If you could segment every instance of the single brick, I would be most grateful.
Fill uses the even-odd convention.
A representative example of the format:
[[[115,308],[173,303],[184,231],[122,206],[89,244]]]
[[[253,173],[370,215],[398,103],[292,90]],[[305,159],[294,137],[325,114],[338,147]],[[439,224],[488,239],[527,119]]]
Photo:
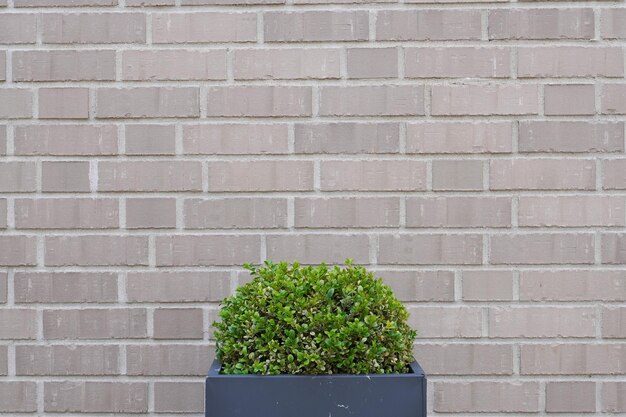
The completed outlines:
[[[514,85],[490,84],[488,85],[465,85],[433,86],[431,90],[432,99],[431,108],[431,113],[436,116],[471,115],[523,115],[538,114],[539,106],[538,90],[536,85]]]
[[[0,346],[0,375],[5,376],[8,374],[8,347],[6,346]]]
[[[202,191],[202,172],[201,161],[175,161],[160,160],[158,161],[106,161],[98,163],[98,191],[122,192],[133,191],[158,191],[165,192],[188,191]]]
[[[144,236],[83,235],[83,236],[73,235],[69,236],[47,236],[45,242],[45,266],[68,266],[72,265],[83,266],[129,266],[148,265],[148,238]]]
[[[558,121],[520,121],[519,126],[519,133],[518,146],[520,152],[577,152],[581,153],[598,152],[624,152],[624,122]]]
[[[24,81],[115,81],[115,51],[109,50],[55,50],[53,51],[14,51],[13,56],[13,81]]]
[[[175,6],[175,0],[126,0],[125,3],[126,7],[136,7],[157,6]]]
[[[186,199],[184,203],[184,221],[186,229],[214,229],[231,228],[235,229],[256,228],[287,228],[287,200],[283,198],[221,198],[208,200],[200,199]]]
[[[594,13],[592,8],[546,9],[540,9],[505,9],[491,10],[488,17],[489,23],[489,39],[525,39],[536,40],[559,39],[592,39],[594,35]]]
[[[6,127],[6,126],[2,125],[0,125],[0,155],[6,155],[7,140]],[[15,144],[15,140],[14,138],[14,142]]]
[[[406,227],[511,227],[511,199],[507,197],[411,197],[406,200]]]
[[[375,3],[394,3],[396,0],[294,0],[294,4],[363,4],[368,3],[366,4]]]
[[[420,362],[428,365],[428,371],[430,375],[509,375],[513,374],[513,348],[509,345],[467,344],[416,344],[413,349],[415,358]]]
[[[490,263],[495,264],[592,264],[594,260],[594,240],[592,234],[554,233],[533,233],[529,234],[495,235],[491,236],[491,246]]]
[[[253,124],[213,124],[187,125],[183,126],[183,148],[185,154],[240,154],[244,155],[257,154],[288,154],[288,124],[261,124],[255,123]]]
[[[437,160],[432,162],[432,186],[433,190],[455,190],[460,191],[483,190],[483,168],[484,162],[479,160]]]
[[[546,85],[544,89],[545,99],[545,115],[593,115],[595,112],[595,89],[594,85],[575,85],[569,84],[567,85]]]
[[[603,189],[608,190],[626,190],[626,175],[623,174],[626,172],[626,159],[616,159],[612,160],[603,160],[603,167],[604,174],[603,183]]]
[[[613,196],[561,196],[557,197],[545,196],[540,197],[522,196],[519,199],[519,225],[531,227],[581,227],[604,226],[626,226],[625,203],[624,198]]]
[[[65,381],[61,382],[44,382],[44,411],[51,412],[111,413],[143,413],[148,411],[148,382],[112,382],[90,381]]]
[[[99,43],[103,44],[120,43],[146,43],[146,18],[144,13],[95,13],[73,13],[69,14],[47,13],[42,15],[42,42],[52,44],[84,44]]]
[[[595,190],[595,164],[593,160],[573,159],[500,159],[490,161],[490,190]]]
[[[0,162],[0,192],[5,192],[9,193],[14,192],[34,192],[36,189],[36,166],[35,162],[27,161],[10,161],[8,162]]]
[[[68,198],[58,199],[48,198],[44,199],[15,199],[15,229],[101,229],[118,228],[119,222],[118,199],[72,199]]]
[[[481,36],[481,16],[479,10],[447,10],[382,10],[377,13],[376,28],[376,40],[414,40],[423,41],[430,40],[434,41],[453,40],[479,40]]]
[[[462,299],[466,301],[513,301],[514,274],[512,271],[464,271],[462,277],[462,284],[463,292]]]
[[[7,284],[8,280],[7,279],[8,277],[6,272],[0,272],[0,303],[3,304],[7,302],[7,289],[8,291]],[[1,353],[0,355],[0,359],[2,357]],[[0,364],[0,370],[2,367]],[[1,363],[1,359],[0,362]]]
[[[624,70],[623,52],[621,48],[609,47],[593,47],[565,46],[551,47],[546,46],[542,47],[524,47],[518,49],[518,78],[567,77],[624,77]]]
[[[126,283],[127,298],[129,302],[153,302],[158,303],[177,302],[212,302],[221,301],[230,294],[230,273],[218,271],[195,272],[189,271],[181,272],[131,272],[127,274]]]
[[[398,78],[398,48],[393,47],[389,48],[347,48],[347,76],[351,79]]]
[[[325,191],[348,191],[352,190],[361,191],[417,191],[426,189],[426,165],[424,161],[401,160],[344,160],[342,161],[322,161],[321,166],[321,188]]]
[[[257,20],[256,13],[196,12],[180,13],[152,13],[152,32],[153,42],[158,44],[165,43],[196,43],[219,42],[255,42],[257,38]]]
[[[0,15],[0,44],[32,44],[36,43],[37,37],[37,14],[9,13],[4,13]]]
[[[535,344],[521,346],[521,363],[520,374],[525,375],[622,375],[626,372],[626,363],[623,359],[626,354],[626,344],[584,344],[560,343],[547,345]]]
[[[204,383],[200,382],[155,382],[154,385],[155,404],[154,402],[155,411],[163,413],[171,412],[180,413],[203,413],[204,409]]]
[[[170,236],[156,236],[156,265],[161,266],[183,266],[238,265],[247,262],[256,263],[260,261],[261,242],[259,235],[243,235],[239,236],[227,235],[170,235]]]
[[[603,9],[601,13],[601,35],[603,39],[626,39],[626,26],[623,24],[626,19],[626,9],[620,8],[614,8],[612,9]]]
[[[173,155],[176,153],[175,146],[175,125],[157,125],[134,124],[125,126],[125,153],[129,155]]]
[[[31,90],[25,89],[9,88],[0,89],[0,118],[7,119],[19,119],[32,118],[33,114],[33,98]],[[1,19],[0,21],[0,28],[1,26]]]
[[[151,228],[176,228],[176,200],[172,198],[128,198],[126,201],[126,228],[130,229]]]
[[[184,5],[232,5],[236,6],[251,5],[263,5],[284,4],[286,0],[181,0],[181,4]]]
[[[626,301],[626,276],[620,271],[571,270],[549,271],[538,271],[521,271],[520,276],[520,300],[527,301]]]
[[[396,198],[295,198],[295,226],[307,228],[332,228],[337,227],[341,228],[348,227],[356,228],[367,227],[399,227],[400,200]]]
[[[62,376],[69,375],[117,375],[119,371],[118,363],[119,357],[119,347],[112,345],[77,345],[67,346],[57,345],[47,346],[19,345],[15,347],[16,365],[16,375],[43,376],[58,375]]]
[[[0,199],[0,229],[6,229],[7,225],[7,200],[5,199]]]
[[[443,265],[466,264],[482,264],[482,236],[475,234],[452,235],[434,234],[427,235],[407,234],[383,234],[379,235],[378,264],[418,265],[431,264]]]
[[[6,80],[6,52],[4,51],[0,51],[0,81],[2,81]]]
[[[295,152],[307,154],[316,153],[341,154],[377,153],[397,153],[399,149],[399,123],[356,123],[342,122],[340,123],[295,123]]]
[[[180,376],[204,376],[210,367],[214,357],[214,347],[205,345],[171,344],[165,344],[159,343],[159,345],[127,345],[126,352],[127,374],[135,376],[169,376],[173,375]]]
[[[118,4],[118,0],[16,0],[14,3],[14,7],[72,7],[95,6],[114,6]]]
[[[602,382],[602,411],[610,413],[619,413],[626,412],[626,382],[621,382]]]
[[[106,272],[16,272],[14,279],[15,303],[24,303],[113,303],[118,300],[117,281],[117,274]]]
[[[241,117],[273,117],[288,116],[295,117],[312,115],[312,92],[311,87],[293,86],[234,86],[230,87],[212,87],[208,89],[208,97],[207,112],[208,116]]]
[[[217,161],[209,163],[209,191],[232,191],[236,192],[257,191],[304,191],[313,189],[313,163],[309,161],[286,160],[288,161]]]
[[[601,239],[601,258],[603,264],[626,264],[626,233],[603,233]]]
[[[44,161],[42,164],[42,190],[45,192],[90,192],[89,161]]]
[[[170,308],[166,309],[160,308],[154,311],[154,339],[202,339],[204,330],[202,309],[198,308]]]
[[[270,235],[266,236],[267,244],[267,259],[281,259],[291,261],[297,261],[306,264],[317,264],[323,262],[331,264],[343,264],[348,253],[355,263],[369,263],[369,252],[370,248],[368,236],[363,234],[347,234],[343,235],[337,234],[288,234],[283,235]]]
[[[220,50],[195,51],[175,50],[135,50],[122,52],[122,80],[142,81],[155,80],[170,80],[174,81],[197,80],[225,80],[227,76],[226,71],[226,50]]]
[[[603,319],[602,326],[602,334],[603,338],[607,338],[622,339],[626,338],[626,308],[622,307],[604,307],[602,314]]]
[[[96,340],[103,339],[116,339],[143,338],[147,337],[147,314],[145,309],[137,308],[105,308],[101,309],[83,309],[43,310],[43,333],[45,339],[92,339]]]
[[[6,235],[4,236],[0,236],[0,266],[33,266],[37,264],[37,245],[35,237],[25,236],[12,236]]]
[[[474,123],[464,122],[422,122],[418,123],[408,123],[406,129],[406,153],[509,153],[512,149],[512,124],[508,122]]]
[[[324,48],[300,49],[284,49],[240,49],[234,51],[234,79],[239,80],[276,79],[340,79],[340,50]]]
[[[482,312],[480,308],[468,307],[442,307],[421,306],[417,307],[408,307],[409,315],[408,323],[412,328],[419,329],[418,338],[476,338],[481,337],[482,333],[481,323],[482,319]]]
[[[35,382],[9,381],[0,381],[0,412],[37,412],[37,388]]]
[[[524,307],[491,307],[489,313],[489,336],[497,338],[535,338],[574,337],[578,338],[595,337],[595,323],[598,318],[593,307]]]
[[[546,385],[546,411],[550,413],[563,413],[592,412],[596,411],[596,382],[567,381],[565,382],[548,382]]]
[[[490,382],[481,381],[479,382],[437,382],[434,386],[435,395],[434,400],[434,411],[440,413],[490,412],[498,413],[507,412],[513,413],[520,412],[539,412],[539,382],[510,382],[506,381]]]
[[[89,116],[89,90],[86,88],[41,88],[39,91],[39,119],[87,119]]]
[[[331,41],[364,41],[368,39],[368,11],[313,11],[291,12],[264,12],[264,41],[269,42],[308,42]]]
[[[200,113],[199,104],[199,90],[195,87],[139,87],[135,88],[101,88],[97,90],[96,118],[176,118],[199,117]]]
[[[381,277],[385,283],[390,286],[399,300],[407,302],[416,301],[426,302],[427,301],[441,301],[450,302],[454,300],[454,273],[451,271],[399,271],[384,270],[375,272],[376,276]]]
[[[15,155],[38,156],[65,156],[115,155],[118,151],[118,142],[117,127],[113,125],[55,125],[29,125],[15,126],[14,131]]]
[[[626,114],[626,84],[603,84],[601,92],[601,110],[602,114]]]
[[[407,47],[405,51],[405,78],[510,78],[510,50],[506,48],[445,47],[430,48],[425,47]]]
[[[424,99],[423,86],[387,86],[377,85],[375,86],[332,86],[320,88],[320,115],[325,116],[397,116],[424,115]]]
[[[36,310],[32,309],[18,309],[14,308],[8,309],[0,309],[0,340],[7,339],[12,341],[26,339],[35,339],[37,335],[37,325]],[[0,393],[0,410],[3,410],[2,405],[2,398]]]

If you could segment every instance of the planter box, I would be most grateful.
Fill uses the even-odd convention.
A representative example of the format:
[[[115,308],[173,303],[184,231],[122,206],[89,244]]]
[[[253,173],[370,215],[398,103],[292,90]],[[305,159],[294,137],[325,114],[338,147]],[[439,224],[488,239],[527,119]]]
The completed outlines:
[[[417,362],[410,363],[411,372],[404,374],[334,375],[220,375],[221,364],[215,360],[206,379],[205,404],[205,417],[338,417],[342,416],[365,417],[426,417],[426,375]]]

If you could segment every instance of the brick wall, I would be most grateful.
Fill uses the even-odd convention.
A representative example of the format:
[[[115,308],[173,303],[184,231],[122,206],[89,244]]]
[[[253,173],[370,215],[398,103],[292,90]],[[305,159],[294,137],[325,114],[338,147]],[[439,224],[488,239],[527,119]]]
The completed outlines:
[[[247,279],[239,265],[264,259],[341,262],[348,256],[380,273],[407,304],[419,334],[414,353],[430,374],[429,413],[593,414],[626,412],[626,230],[625,81],[626,9],[623,2],[528,2],[444,0],[115,0],[0,0],[0,414],[26,413],[40,416],[120,413],[158,416],[203,413],[203,377],[213,357],[209,323],[215,318],[219,301]]]

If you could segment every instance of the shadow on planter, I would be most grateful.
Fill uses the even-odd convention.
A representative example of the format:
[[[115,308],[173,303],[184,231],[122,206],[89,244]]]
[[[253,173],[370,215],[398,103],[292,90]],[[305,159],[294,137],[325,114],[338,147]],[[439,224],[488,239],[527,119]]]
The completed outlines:
[[[341,417],[345,416],[366,417],[426,417],[426,374],[417,362],[410,363],[410,372],[405,374],[333,375],[228,375],[220,374],[221,365],[218,361],[214,361],[206,379],[205,396],[205,417]]]

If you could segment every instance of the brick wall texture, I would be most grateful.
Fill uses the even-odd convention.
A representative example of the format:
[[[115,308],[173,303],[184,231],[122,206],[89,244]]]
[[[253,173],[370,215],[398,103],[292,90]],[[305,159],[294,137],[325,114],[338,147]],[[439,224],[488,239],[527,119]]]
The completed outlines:
[[[626,413],[626,55],[626,4],[620,1],[394,0],[0,0],[0,414],[51,416],[127,414],[156,416],[203,414],[203,378],[215,353],[209,324],[217,315],[220,301],[248,279],[240,264],[267,259],[338,263],[349,257],[382,275],[411,312],[411,324],[420,332],[413,351],[429,374],[429,414],[598,415]]]

